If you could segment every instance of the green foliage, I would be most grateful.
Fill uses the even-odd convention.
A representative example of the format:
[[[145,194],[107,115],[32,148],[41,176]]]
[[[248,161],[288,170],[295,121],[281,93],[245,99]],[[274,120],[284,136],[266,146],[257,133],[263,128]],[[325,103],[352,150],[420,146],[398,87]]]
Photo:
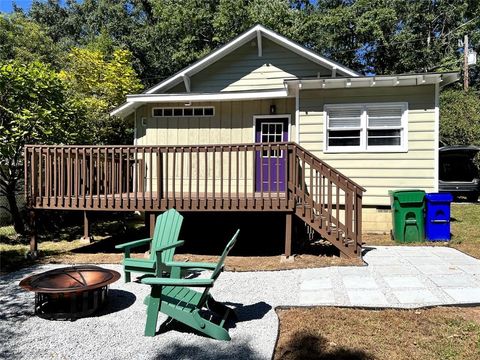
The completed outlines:
[[[60,74],[68,86],[70,98],[74,101],[78,108],[83,109],[84,117],[90,131],[86,132],[89,137],[87,141],[99,144],[129,144],[132,138],[127,130],[131,125],[125,124],[123,120],[117,119],[111,119],[108,115],[109,110],[125,100],[125,96],[130,93],[135,93],[141,90],[142,86],[136,76],[135,72],[131,66],[131,55],[129,51],[118,49],[113,51],[110,58],[99,50],[73,48],[65,60],[64,69]]]
[[[21,15],[15,14],[9,17],[4,17],[0,16],[0,61],[11,60],[15,59],[24,63],[29,63],[35,61],[39,61],[57,65],[59,60],[60,52],[58,47],[39,24],[28,19]]]
[[[65,85],[56,72],[46,65],[36,61],[25,64],[18,61],[10,61],[0,65],[0,195],[6,196],[14,223],[15,229],[18,233],[23,233],[24,229],[23,222],[16,201],[16,194],[19,190],[20,181],[23,177],[23,148],[25,144],[55,144],[81,141],[81,134],[77,131],[82,129],[81,118],[75,106],[66,95]]]
[[[31,143],[41,143],[45,144],[64,143],[77,140],[79,135],[74,125],[77,120],[76,110],[66,95],[65,86],[56,72],[46,65],[36,61],[26,64],[16,61],[10,61],[0,66],[0,165],[6,165],[16,157],[18,157],[24,144]]]
[[[441,92],[440,105],[440,139],[447,145],[475,145],[480,146],[480,95],[472,91],[465,92],[457,89],[449,89]]]

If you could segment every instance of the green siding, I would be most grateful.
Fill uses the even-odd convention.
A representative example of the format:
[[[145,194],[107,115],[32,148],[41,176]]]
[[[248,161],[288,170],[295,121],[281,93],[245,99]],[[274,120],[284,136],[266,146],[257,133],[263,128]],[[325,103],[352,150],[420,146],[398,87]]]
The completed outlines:
[[[303,77],[327,76],[331,75],[331,71],[263,37],[262,42],[263,53],[259,58],[256,40],[247,43],[203,70],[191,77],[191,91],[196,93],[230,91],[240,91],[274,89],[280,89],[284,88],[283,80],[287,78]],[[166,92],[171,93],[180,93],[185,91],[184,83],[180,82]]]

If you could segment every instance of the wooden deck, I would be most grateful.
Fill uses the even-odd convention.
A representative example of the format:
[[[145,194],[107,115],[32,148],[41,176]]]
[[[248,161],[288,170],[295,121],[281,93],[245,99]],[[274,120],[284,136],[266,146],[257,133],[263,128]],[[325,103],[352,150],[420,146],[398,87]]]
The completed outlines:
[[[135,193],[130,193],[99,195],[94,195],[87,198],[71,197],[46,197],[44,196],[35,198],[35,208],[66,210],[113,211],[164,211],[173,207],[180,211],[281,211],[283,212],[291,210],[293,204],[289,204],[285,194],[267,193],[262,194],[258,192],[243,194],[224,199],[221,193],[201,193],[186,197],[180,193],[172,194],[167,198],[160,198],[156,192],[139,192]]]
[[[207,145],[197,146],[56,146],[26,145],[25,150],[25,195],[33,220],[35,211],[52,209],[84,211],[86,228],[88,227],[88,211],[142,211],[155,214],[173,207],[181,211],[229,211],[284,212],[286,217],[285,255],[291,255],[291,236],[292,216],[296,216],[337,247],[345,256],[361,256],[361,216],[363,188],[295,143],[270,143],[264,144]],[[150,222],[155,221],[152,214]]]

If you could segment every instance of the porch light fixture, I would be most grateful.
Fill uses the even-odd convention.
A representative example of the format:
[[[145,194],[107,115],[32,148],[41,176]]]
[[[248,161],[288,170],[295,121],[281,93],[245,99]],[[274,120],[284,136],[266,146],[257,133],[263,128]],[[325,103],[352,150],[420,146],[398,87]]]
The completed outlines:
[[[272,115],[276,114],[276,105],[272,104],[271,106],[270,104],[270,114]]]
[[[146,127],[147,125],[147,119],[146,117],[142,117],[141,119],[141,123],[143,127]]]

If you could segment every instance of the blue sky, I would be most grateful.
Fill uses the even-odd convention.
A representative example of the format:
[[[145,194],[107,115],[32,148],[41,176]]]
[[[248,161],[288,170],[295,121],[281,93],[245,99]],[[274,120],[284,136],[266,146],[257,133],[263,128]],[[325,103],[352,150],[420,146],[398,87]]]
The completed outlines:
[[[33,1],[34,0],[0,0],[0,12],[4,12],[7,13],[12,12],[13,8],[13,3],[22,8],[25,10],[29,9]],[[66,1],[64,0],[59,1],[63,4]]]

